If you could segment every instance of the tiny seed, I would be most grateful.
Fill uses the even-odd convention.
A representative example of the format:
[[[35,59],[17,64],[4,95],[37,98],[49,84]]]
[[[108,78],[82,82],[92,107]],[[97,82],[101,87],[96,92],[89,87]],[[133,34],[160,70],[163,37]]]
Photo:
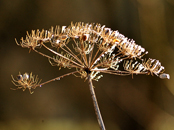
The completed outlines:
[[[85,41],[87,40],[87,36],[86,35],[82,35],[82,40]]]
[[[66,40],[67,38],[66,34],[65,36],[64,34],[61,38],[61,40]]]
[[[18,81],[22,81],[23,79],[22,75],[18,75],[17,78]]]

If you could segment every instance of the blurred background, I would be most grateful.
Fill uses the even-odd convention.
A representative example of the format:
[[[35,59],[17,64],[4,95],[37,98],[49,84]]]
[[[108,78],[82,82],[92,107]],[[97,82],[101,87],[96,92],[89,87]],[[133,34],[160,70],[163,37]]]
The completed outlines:
[[[24,93],[22,90],[11,91],[10,88],[16,88],[11,82],[11,74],[15,76],[19,73],[32,72],[39,75],[42,81],[46,81],[71,71],[63,68],[59,71],[57,67],[52,67],[46,58],[39,55],[33,52],[29,53],[29,49],[24,49],[16,45],[14,38],[19,39],[26,36],[26,31],[30,31],[33,29],[48,29],[52,26],[61,25],[70,25],[71,21],[78,22],[78,21],[100,23],[113,30],[117,30],[126,36],[133,39],[140,45],[146,49],[149,53],[147,57],[158,59],[166,69],[166,73],[170,74],[171,80],[162,80],[155,76],[137,75],[132,78],[131,76],[122,76],[106,75],[98,82],[94,82],[95,89],[98,101],[105,125],[107,130],[173,130],[174,126],[174,69],[174,0],[14,0],[0,0],[0,56],[1,60],[0,71],[0,130],[91,130],[99,130],[99,128],[95,114],[91,97],[87,82],[82,79],[71,76],[66,77],[58,81],[47,84],[41,88],[37,88],[32,96],[27,89]]]

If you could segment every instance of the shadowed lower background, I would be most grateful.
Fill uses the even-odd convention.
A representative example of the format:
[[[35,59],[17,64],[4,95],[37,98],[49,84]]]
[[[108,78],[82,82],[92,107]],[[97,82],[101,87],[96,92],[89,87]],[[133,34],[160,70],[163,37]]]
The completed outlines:
[[[52,67],[49,63],[47,59],[33,52],[29,53],[29,49],[24,49],[15,44],[14,38],[20,39],[21,37],[25,37],[27,31],[34,29],[48,29],[52,26],[61,25],[70,25],[71,21],[76,22],[80,21],[92,23],[90,22],[100,23],[113,30],[117,30],[126,36],[133,39],[140,45],[146,49],[149,53],[147,57],[158,59],[166,69],[166,73],[170,74],[171,80],[162,80],[155,76],[135,75],[133,80],[131,76],[124,77],[111,75],[106,75],[98,82],[94,82],[95,89],[98,101],[105,124],[107,130],[172,130],[174,127],[174,73],[173,69],[174,63],[174,0],[94,0],[18,0],[0,0],[0,54],[1,60],[0,83],[0,130],[90,130],[99,130],[88,85],[84,80],[73,76],[65,77],[59,81],[53,82],[35,90],[34,94],[30,95],[28,91],[22,92],[22,90],[13,91],[9,89],[15,87],[11,82],[11,74],[16,76],[20,70],[21,73],[28,72],[32,72],[39,75],[43,82],[54,78],[70,71],[66,69],[62,69],[59,71],[57,67]]]

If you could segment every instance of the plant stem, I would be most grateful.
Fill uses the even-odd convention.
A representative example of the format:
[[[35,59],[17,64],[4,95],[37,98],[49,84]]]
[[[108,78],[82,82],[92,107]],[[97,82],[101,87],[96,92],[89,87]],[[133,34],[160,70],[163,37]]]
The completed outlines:
[[[88,79],[89,87],[92,98],[95,111],[99,125],[101,130],[106,130],[105,127],[102,117],[100,111],[97,100],[94,89],[92,82],[92,80],[90,74],[88,74]]]

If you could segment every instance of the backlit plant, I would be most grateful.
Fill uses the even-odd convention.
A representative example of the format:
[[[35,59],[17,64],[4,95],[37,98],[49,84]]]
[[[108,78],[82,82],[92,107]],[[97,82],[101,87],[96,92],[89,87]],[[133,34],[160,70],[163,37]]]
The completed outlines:
[[[100,112],[95,94],[93,85],[91,81],[98,81],[102,77],[101,73],[105,73],[117,75],[131,75],[138,74],[155,75],[162,79],[168,79],[170,78],[169,74],[164,74],[164,68],[158,60],[150,58],[148,59],[143,59],[143,56],[148,53],[144,48],[136,44],[134,40],[128,38],[116,31],[111,30],[111,29],[99,24],[78,22],[74,24],[72,22],[71,25],[67,27],[65,26],[59,27],[61,26],[52,27],[48,30],[32,30],[30,34],[27,32],[26,38],[22,38],[19,44],[16,39],[16,44],[24,48],[29,48],[29,52],[33,51],[47,58],[52,66],[58,66],[59,69],[64,68],[72,69],[72,72],[65,74],[45,82],[41,83],[37,76],[33,76],[32,73],[28,74],[29,73],[19,74],[15,79],[12,75],[12,83],[18,87],[12,90],[21,89],[24,91],[28,89],[31,94],[34,92],[31,90],[53,81],[58,80],[66,76],[71,75],[79,76],[85,80],[88,80],[90,90],[92,97],[95,110],[99,125],[101,130],[105,130],[105,128]],[[53,55],[44,54],[41,50],[43,48],[44,48],[51,52]]]

